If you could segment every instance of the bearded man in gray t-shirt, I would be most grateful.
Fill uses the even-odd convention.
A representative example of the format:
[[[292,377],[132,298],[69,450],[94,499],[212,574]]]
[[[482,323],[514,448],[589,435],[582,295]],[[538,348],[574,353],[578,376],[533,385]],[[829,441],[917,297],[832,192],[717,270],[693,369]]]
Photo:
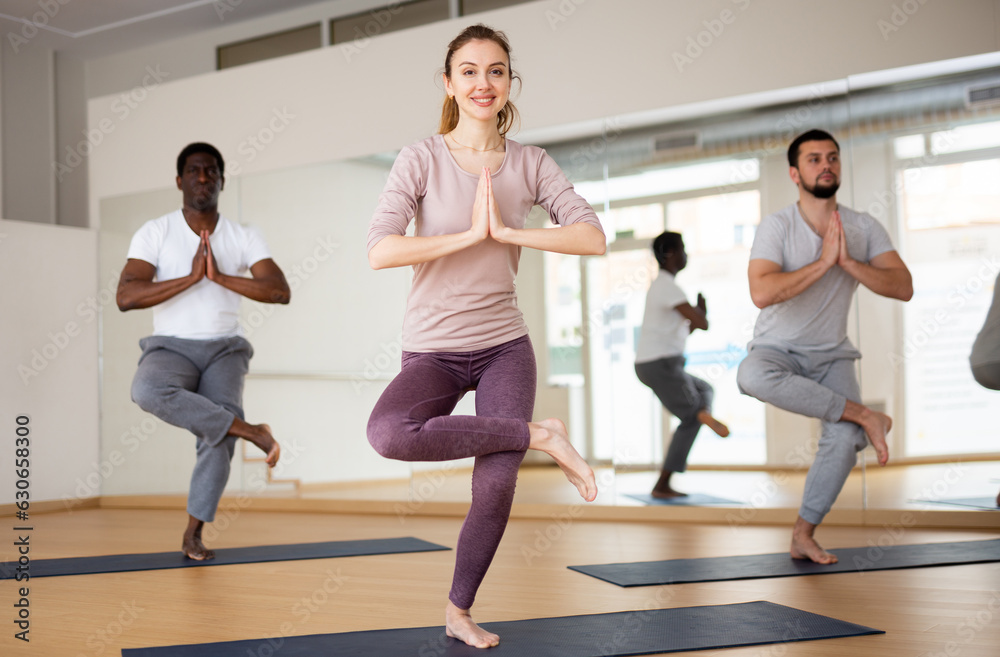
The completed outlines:
[[[828,132],[811,130],[794,139],[788,151],[790,177],[799,189],[799,201],[762,220],[753,242],[748,271],[751,298],[761,310],[746,357],[739,366],[737,381],[741,392],[788,411],[822,419],[822,432],[817,453],[807,476],[803,498],[792,535],[791,556],[829,565],[838,559],[815,542],[814,533],[836,499],[857,459],[856,454],[870,441],[882,466],[889,460],[886,436],[892,425],[891,417],[862,405],[854,361],[861,356],[845,333],[850,305],[858,282],[881,296],[907,301],[912,297],[912,278],[883,227],[873,218],[836,203],[841,173],[839,145]]]

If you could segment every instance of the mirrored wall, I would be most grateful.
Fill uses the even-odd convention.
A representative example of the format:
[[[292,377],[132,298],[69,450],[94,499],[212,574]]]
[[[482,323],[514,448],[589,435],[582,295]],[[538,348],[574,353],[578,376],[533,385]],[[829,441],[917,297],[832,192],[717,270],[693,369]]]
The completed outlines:
[[[538,415],[566,418],[576,447],[601,471],[601,505],[638,506],[654,485],[677,421],[636,377],[634,364],[647,291],[658,271],[649,244],[664,229],[682,233],[689,260],[676,279],[692,303],[699,292],[707,299],[710,329],[691,333],[686,344],[687,370],[715,388],[713,413],[732,430],[724,439],[703,427],[690,454],[688,472],[675,477],[676,487],[722,507],[797,506],[820,432],[820,422],[775,409],[738,392],[735,375],[758,317],[746,284],[749,253],[760,219],[796,201],[798,192],[789,177],[786,149],[792,137],[814,126],[831,131],[841,143],[843,170],[838,200],[881,221],[913,275],[915,294],[907,304],[859,292],[849,319],[849,337],[864,355],[858,366],[863,402],[894,417],[889,446],[894,461],[943,462],[972,455],[1000,460],[993,424],[1000,397],[976,385],[969,372],[968,353],[986,314],[1000,265],[1000,70],[982,70],[912,79],[851,79],[781,95],[783,100],[652,126],[635,126],[627,120],[607,120],[598,135],[545,146],[601,217],[610,244],[605,256],[584,258],[524,251],[518,281],[519,302],[532,330],[539,366]],[[401,322],[410,270],[371,271],[364,249],[368,223],[394,154],[230,178],[222,197],[224,215],[261,228],[294,290],[289,307],[244,303],[244,325],[255,350],[244,398],[249,422],[268,422],[288,447],[275,479],[296,481],[312,494],[351,499],[393,499],[410,506],[447,498],[456,472],[465,472],[472,462],[427,468],[386,461],[374,453],[364,438],[369,411],[399,366]],[[139,355],[138,339],[152,330],[150,312],[105,313],[102,337],[102,441],[105,455],[138,429],[153,446],[108,484],[108,494],[184,493],[193,458],[190,439],[178,430],[152,422],[129,401],[128,387]],[[100,203],[102,280],[111,281],[124,263],[129,238],[142,222],[179,207],[180,194],[169,179],[161,190]],[[834,509],[850,511],[899,503],[899,495],[874,490],[873,453],[868,449]],[[262,465],[237,460],[230,491],[264,490]],[[988,483],[964,481],[953,493],[970,491]],[[545,226],[546,216],[536,207],[531,225]],[[455,412],[474,413],[471,394]]]

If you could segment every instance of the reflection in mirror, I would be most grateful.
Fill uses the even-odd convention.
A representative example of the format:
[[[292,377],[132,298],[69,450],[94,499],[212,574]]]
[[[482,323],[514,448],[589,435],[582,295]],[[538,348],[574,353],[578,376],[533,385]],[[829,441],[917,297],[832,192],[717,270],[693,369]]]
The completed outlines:
[[[596,137],[545,147],[602,217],[610,244],[606,256],[581,258],[524,250],[518,280],[519,301],[534,338],[539,369],[537,415],[566,417],[575,446],[602,472],[599,504],[640,505],[626,494],[649,495],[678,422],[637,378],[633,367],[647,290],[658,271],[649,242],[664,229],[682,233],[689,261],[676,280],[692,305],[700,291],[707,301],[710,330],[693,332],[685,342],[686,369],[714,387],[713,414],[732,429],[725,439],[703,428],[689,453],[688,472],[675,476],[675,489],[731,500],[718,517],[746,523],[762,509],[797,510],[820,431],[820,422],[774,408],[740,393],[734,381],[758,312],[749,299],[746,274],[749,252],[761,218],[797,200],[784,153],[792,136],[818,125],[840,138],[844,167],[839,202],[870,214],[885,226],[895,246],[912,271],[916,293],[909,303],[886,300],[862,289],[849,318],[849,337],[864,355],[858,366],[863,402],[894,416],[889,445],[894,462],[997,457],[989,423],[996,395],[973,382],[967,354],[989,306],[997,270],[992,254],[1000,250],[996,185],[1000,164],[1000,110],[970,101],[975,91],[1000,81],[1000,71],[979,71],[942,79],[918,80],[834,96],[804,93],[797,102],[627,131],[612,122]],[[255,349],[244,397],[249,420],[269,422],[287,447],[277,482],[268,482],[262,464],[236,459],[228,491],[348,500],[385,499],[402,502],[400,514],[417,513],[427,502],[466,500],[469,463],[416,466],[381,459],[363,439],[367,413],[399,367],[401,318],[410,276],[409,270],[370,271],[363,246],[369,219],[395,155],[383,155],[232,178],[221,198],[223,214],[261,229],[294,291],[287,308],[243,302],[243,323]],[[137,341],[152,330],[150,312],[121,314],[108,305],[102,317],[102,459],[124,454],[124,462],[103,482],[106,495],[184,494],[195,455],[186,432],[153,421],[128,399],[139,351]],[[866,506],[885,509],[918,498],[986,494],[988,477],[961,477],[940,491],[926,482],[951,482],[930,465],[873,472],[867,449],[832,510],[848,522]],[[100,201],[101,280],[113,288],[132,234],[143,222],[177,208],[180,196],[170,180],[161,190]],[[547,226],[545,214],[536,208],[530,225]],[[456,412],[474,413],[473,393]]]
[[[868,508],[915,504],[920,508],[942,508],[931,503],[954,498],[996,497],[996,485],[982,468],[999,459],[994,433],[998,394],[976,383],[969,368],[971,347],[984,322],[1000,269],[994,256],[1000,251],[1000,193],[996,183],[1000,168],[1000,108],[995,100],[1000,84],[1000,69],[993,68],[920,79],[904,79],[890,85],[871,86],[866,78],[851,79],[850,115],[855,118],[851,127],[854,203],[886,224],[913,277],[914,298],[900,308],[889,308],[869,293],[859,295],[860,337],[865,358],[860,362],[863,398],[884,406],[895,420],[889,446],[894,461],[917,464],[904,470],[868,468]],[[957,460],[966,463],[956,472]]]
[[[995,425],[995,396],[972,380],[964,362],[992,299],[991,291],[1000,268],[993,254],[1000,252],[1000,187],[1000,142],[996,141],[1000,116],[987,123],[927,134],[931,156],[903,157],[896,161],[899,228],[920,293],[903,313],[903,347],[898,365],[905,373],[906,408],[903,452],[905,456],[972,454],[996,451],[996,442],[989,437]],[[961,150],[953,147],[969,133],[980,133],[980,139]],[[931,327],[939,323],[941,336]],[[940,311],[953,316],[949,322]]]
[[[746,273],[750,248],[760,219],[796,201],[799,192],[789,178],[786,149],[793,137],[815,126],[832,132],[841,142],[843,166],[839,203],[870,214],[882,224],[913,273],[915,294],[910,303],[880,298],[862,287],[848,317],[848,336],[864,355],[857,368],[864,403],[896,418],[888,443],[895,462],[973,454],[996,461],[997,453],[984,424],[997,401],[971,379],[967,355],[989,304],[997,270],[987,256],[998,249],[996,181],[1000,165],[1000,113],[988,90],[998,88],[996,71],[988,70],[864,89],[844,81],[833,96],[810,90],[798,102],[760,106],[748,111],[626,131],[611,122],[602,136],[546,147],[601,215],[610,242],[608,254],[575,263],[555,255],[545,256],[550,381],[585,391],[573,398],[585,424],[587,456],[596,464],[614,464],[617,493],[649,494],[677,423],[632,370],[648,287],[658,272],[649,243],[663,229],[682,233],[690,261],[676,279],[692,305],[699,291],[707,298],[711,330],[693,332],[685,344],[686,369],[715,388],[714,414],[733,430],[725,440],[703,428],[689,455],[690,472],[675,478],[691,492],[725,496],[755,516],[759,507],[797,509],[821,431],[820,421],[783,411],[739,393],[734,374],[747,349],[758,311],[748,297]],[[885,469],[881,493],[865,489],[875,452],[866,448],[832,510],[846,519],[864,512],[866,503],[883,508],[906,506],[908,497],[890,492],[904,471]],[[618,494],[615,502],[632,506],[637,502]],[[921,489],[912,484],[910,498],[920,497]],[[951,437],[956,426],[964,427],[958,439]]]

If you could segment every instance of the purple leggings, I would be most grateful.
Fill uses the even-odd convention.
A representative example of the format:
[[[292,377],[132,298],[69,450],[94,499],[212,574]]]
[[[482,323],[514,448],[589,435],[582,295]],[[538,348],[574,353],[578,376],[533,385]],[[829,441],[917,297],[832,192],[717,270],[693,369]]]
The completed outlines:
[[[455,571],[449,599],[460,609],[469,609],[497,549],[506,527],[513,499],[518,469],[529,443],[528,422],[532,420],[536,383],[536,363],[530,340],[527,335],[498,346],[472,352],[402,353],[402,371],[386,388],[372,412],[367,431],[370,444],[384,457],[406,461],[439,461],[475,457],[472,481],[472,502],[458,539]],[[450,416],[459,401],[470,388],[475,388],[476,416]]]

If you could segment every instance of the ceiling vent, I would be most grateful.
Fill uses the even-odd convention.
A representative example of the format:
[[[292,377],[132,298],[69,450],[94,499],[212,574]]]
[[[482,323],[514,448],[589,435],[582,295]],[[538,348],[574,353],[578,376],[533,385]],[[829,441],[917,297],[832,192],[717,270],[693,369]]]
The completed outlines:
[[[655,153],[662,153],[695,150],[700,150],[701,146],[701,136],[699,131],[684,131],[669,133],[655,137],[653,141],[653,148]]]
[[[966,108],[973,109],[992,107],[1000,105],[1000,83],[986,86],[970,87],[966,88]]]

